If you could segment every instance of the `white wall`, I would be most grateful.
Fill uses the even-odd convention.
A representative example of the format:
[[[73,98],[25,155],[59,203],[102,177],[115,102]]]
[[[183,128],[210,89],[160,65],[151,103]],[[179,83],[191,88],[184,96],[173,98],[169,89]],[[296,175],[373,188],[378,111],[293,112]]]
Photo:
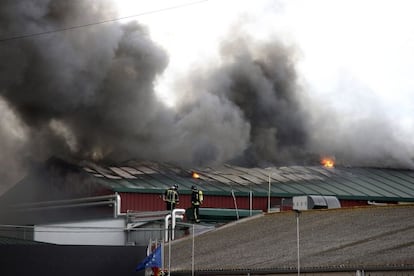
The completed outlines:
[[[55,224],[35,225],[34,230],[34,239],[35,241],[59,244],[84,245],[124,245],[126,240],[125,227],[126,223],[124,218],[119,218],[115,219],[95,220],[88,221],[64,223]]]

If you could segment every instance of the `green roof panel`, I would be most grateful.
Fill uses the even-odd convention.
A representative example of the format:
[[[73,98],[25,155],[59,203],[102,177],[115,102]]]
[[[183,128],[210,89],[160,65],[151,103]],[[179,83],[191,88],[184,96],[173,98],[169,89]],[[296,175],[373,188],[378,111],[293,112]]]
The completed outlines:
[[[289,196],[309,194],[324,195],[331,195],[346,199],[388,200],[399,201],[414,201],[414,171],[379,168],[364,168],[344,167],[326,168],[322,166],[298,166],[284,167],[252,168],[240,167],[232,165],[191,169],[184,169],[170,164],[147,162],[142,163],[134,161],[117,167],[104,168],[97,165],[83,166],[84,172],[101,184],[115,191],[138,192],[156,192],[177,183],[185,194],[189,192],[192,185],[197,185],[208,194],[213,195],[229,194],[232,190],[236,193],[245,194],[251,191],[257,196],[267,196],[270,176],[271,194]],[[195,179],[190,175],[194,171],[199,174],[201,178]]]

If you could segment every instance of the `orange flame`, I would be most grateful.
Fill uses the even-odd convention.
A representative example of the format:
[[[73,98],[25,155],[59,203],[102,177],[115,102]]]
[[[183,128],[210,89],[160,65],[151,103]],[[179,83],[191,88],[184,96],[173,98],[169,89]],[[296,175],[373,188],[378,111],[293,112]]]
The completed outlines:
[[[200,178],[200,175],[198,173],[194,172],[192,172],[192,177],[196,179]]]
[[[335,162],[333,158],[325,157],[326,158],[322,158],[321,163],[324,167],[329,168],[333,168],[335,164]]]

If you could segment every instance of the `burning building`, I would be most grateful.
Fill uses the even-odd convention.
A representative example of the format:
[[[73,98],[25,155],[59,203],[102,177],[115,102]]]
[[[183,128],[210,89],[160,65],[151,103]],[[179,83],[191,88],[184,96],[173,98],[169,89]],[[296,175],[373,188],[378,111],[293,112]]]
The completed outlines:
[[[253,39],[240,28],[232,29],[228,40],[221,42],[218,55],[221,62],[216,64],[205,62],[172,85],[178,99],[175,108],[168,108],[156,95],[155,84],[168,66],[169,58],[166,51],[152,39],[148,28],[136,22],[123,23],[116,20],[116,11],[108,1],[52,0],[33,3],[19,1],[1,1],[0,9],[0,141],[3,146],[1,160],[0,177],[17,183],[0,197],[0,213],[1,233],[5,235],[12,233],[24,238],[59,243],[88,243],[123,244],[145,244],[150,236],[162,237],[160,229],[140,236],[131,234],[136,227],[162,228],[166,213],[161,196],[166,188],[179,184],[180,208],[190,208],[191,185],[196,185],[204,192],[205,198],[200,214],[205,221],[228,221],[262,212],[290,210],[293,196],[335,196],[343,207],[373,204],[394,204],[414,201],[413,146],[395,134],[394,125],[374,110],[363,119],[335,113],[320,100],[310,98],[296,70],[296,63],[300,55],[298,49],[275,36],[260,41]],[[336,157],[319,163],[319,157],[324,152]],[[184,236],[189,227],[183,223],[180,230]],[[4,226],[17,225],[13,231]],[[83,231],[82,237],[72,234]],[[66,229],[61,234],[55,229]]]
[[[158,227],[162,229],[164,217],[167,213],[162,197],[165,189],[175,184],[179,185],[180,203],[179,208],[191,208],[191,187],[195,185],[204,192],[204,201],[199,214],[206,224],[229,221],[264,212],[292,210],[292,197],[299,196],[313,195],[338,198],[341,207],[362,206],[377,204],[395,204],[414,201],[414,172],[409,170],[384,169],[348,167],[300,166],[260,168],[249,168],[231,165],[213,167],[196,167],[190,169],[176,166],[166,163],[129,161],[118,165],[104,166],[93,162],[69,163],[60,159],[53,158],[30,174],[1,197],[0,202],[2,209],[0,220],[3,224],[36,225],[42,229],[50,224],[63,226],[69,222],[72,227],[93,226],[81,222],[105,220],[103,227],[121,229],[122,235],[112,239],[114,243],[137,242],[145,243],[140,236],[133,239],[127,232],[137,226],[152,224],[154,228]],[[161,229],[157,236],[161,239]],[[186,225],[182,229],[184,234]]]
[[[171,89],[178,99],[175,107],[169,108],[158,98],[154,87],[157,80],[164,72],[169,62],[167,52],[152,39],[148,28],[136,22],[105,21],[116,16],[116,11],[109,1],[70,1],[54,0],[31,4],[8,1],[0,4],[0,31],[2,35],[0,46],[0,56],[3,61],[0,66],[0,138],[5,147],[2,157],[3,165],[0,174],[11,181],[22,177],[32,161],[45,160],[51,156],[60,156],[67,160],[74,158],[118,163],[128,159],[151,160],[189,167],[216,165],[227,163],[251,167],[299,165],[312,165],[318,163],[320,153],[329,153],[346,165],[362,166],[412,168],[412,147],[394,135],[392,124],[374,112],[363,121],[336,113],[318,100],[310,98],[297,73],[298,49],[273,35],[269,40],[257,41],[239,28],[231,30],[230,39],[221,42],[219,49],[220,63],[214,65],[207,62],[175,82]]]

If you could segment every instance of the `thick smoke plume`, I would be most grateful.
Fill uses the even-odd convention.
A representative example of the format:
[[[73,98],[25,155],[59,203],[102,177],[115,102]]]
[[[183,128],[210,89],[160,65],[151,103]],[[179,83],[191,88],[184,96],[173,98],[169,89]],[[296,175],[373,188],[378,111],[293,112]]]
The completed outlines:
[[[257,42],[251,37],[242,33],[237,28],[231,31],[231,39],[222,43],[221,48],[221,56],[219,64],[208,66],[208,68],[200,68],[178,88],[179,92],[191,88],[191,92],[186,94],[196,95],[187,105],[194,105],[199,101],[203,102],[211,97],[215,97],[221,101],[229,103],[226,107],[229,111],[238,110],[249,127],[248,140],[244,141],[245,149],[239,156],[235,155],[232,161],[249,166],[272,164],[304,164],[308,161],[312,160],[317,162],[318,158],[307,151],[309,136],[307,113],[300,100],[303,96],[303,92],[298,84],[295,66],[296,62],[296,50],[281,43],[276,39],[266,42]],[[217,107],[207,110],[203,117],[209,117],[212,113],[217,112]],[[229,148],[235,142],[230,140],[221,140]]]
[[[380,123],[383,118],[367,119],[361,123],[352,119],[344,120],[326,107],[315,106],[319,101],[309,97],[299,83],[296,71],[297,51],[273,38],[259,42],[237,30],[230,33],[229,39],[222,44],[220,62],[216,64],[205,63],[174,86],[180,96],[176,108],[168,108],[157,98],[153,87],[168,65],[168,57],[165,51],[151,39],[148,28],[136,23],[109,23],[37,36],[5,41],[7,37],[51,31],[108,19],[117,16],[109,1],[58,0],[20,1],[5,0],[0,2],[0,33],[4,41],[0,42],[0,114],[0,140],[2,147],[2,169],[0,177],[15,181],[22,170],[27,160],[41,160],[53,155],[69,158],[119,161],[131,158],[173,162],[184,165],[205,165],[229,162],[253,166],[263,165],[316,164],[321,154],[331,154],[349,164],[410,165],[409,151],[399,147],[400,143],[385,125]],[[393,150],[398,147],[405,156],[402,163],[398,152]],[[373,140],[366,136],[375,133],[375,143],[365,142]],[[369,154],[363,151],[368,145]],[[325,113],[331,114],[327,120]]]
[[[2,112],[9,114],[16,120],[2,120],[1,131],[2,145],[8,147],[5,156],[15,159],[41,160],[53,155],[69,158],[119,161],[131,158],[176,162],[183,164],[205,164],[225,161],[244,151],[249,140],[249,123],[244,120],[242,112],[226,101],[212,95],[209,100],[193,106],[187,106],[179,113],[164,106],[154,94],[154,85],[158,76],[162,74],[168,63],[166,52],[150,38],[147,28],[137,23],[122,24],[118,22],[99,25],[13,40],[4,40],[8,37],[44,32],[97,22],[117,16],[108,1],[85,1],[45,0],[32,3],[12,1],[2,1],[0,5],[0,31],[3,40],[0,45],[0,95],[2,102]],[[21,132],[20,142],[10,147],[14,140],[9,130]],[[210,114],[206,119],[204,115],[208,110]],[[232,141],[230,146],[222,141]],[[10,162],[8,157],[1,162]]]

